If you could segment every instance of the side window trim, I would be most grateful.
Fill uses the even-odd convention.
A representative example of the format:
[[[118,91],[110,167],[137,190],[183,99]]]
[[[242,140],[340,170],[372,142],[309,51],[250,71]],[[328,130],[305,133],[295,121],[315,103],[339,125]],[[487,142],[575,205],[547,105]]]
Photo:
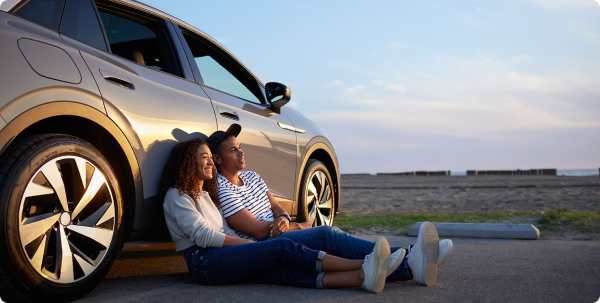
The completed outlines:
[[[188,62],[191,67],[194,76],[197,82],[201,84],[204,84],[203,77],[202,79],[201,73],[197,65],[194,60],[194,57],[188,44],[184,36],[182,31],[179,27],[174,24],[176,28],[176,32],[179,39],[184,49]],[[194,62],[193,64],[191,63]]]
[[[99,14],[99,11],[96,5],[96,1],[95,0],[91,0],[96,16],[96,17],[100,25],[104,40],[107,48],[107,52],[112,54],[112,52],[109,41],[108,40],[107,34],[105,31],[105,29]],[[61,18],[61,23],[62,21],[62,16]]]
[[[160,28],[158,30],[163,33],[161,38],[160,33],[156,33],[159,40],[164,49],[164,60],[174,69],[173,73],[162,70],[157,70],[147,66],[143,65],[114,53],[111,48],[110,54],[114,55],[146,68],[172,76],[185,79],[183,63],[177,55],[176,52],[176,40],[171,34],[169,21],[154,15],[139,11],[136,8],[121,4],[122,3],[116,4],[106,0],[93,0],[100,23],[108,45],[110,48],[110,43],[102,22],[102,19],[99,15],[100,9],[97,8],[96,3],[100,3],[101,7],[109,14],[116,14],[110,11],[118,11],[117,15],[123,15],[129,17],[124,19],[136,18],[144,20],[144,23],[153,23],[158,24]]]
[[[238,80],[242,85],[246,86],[246,89],[256,97],[259,103],[232,94],[215,87],[208,85],[203,81],[202,82],[198,81],[202,85],[210,88],[253,104],[269,104],[264,93],[264,89],[257,78],[249,71],[234,57],[230,53],[215,45],[210,47],[213,43],[206,39],[186,29],[182,29],[177,32],[180,39],[185,42],[186,53],[193,69],[200,75],[202,73],[195,62],[195,58],[186,40],[185,35],[189,35],[191,39],[197,40],[211,48],[215,49],[219,56],[230,57],[234,58],[226,58],[234,67],[235,71],[233,72],[229,70],[217,62],[220,65],[230,74]],[[259,96],[256,95],[254,91],[248,87],[244,81],[239,79],[234,73],[244,73],[249,81],[248,85],[256,85]],[[185,30],[186,34],[182,31]]]
[[[184,78],[195,82],[195,76],[192,70],[192,66],[189,61],[186,51],[184,50],[187,45],[181,38],[178,33],[180,31],[178,27],[169,20],[164,20],[167,24],[168,31],[174,44],[176,49],[177,57],[183,70]]]

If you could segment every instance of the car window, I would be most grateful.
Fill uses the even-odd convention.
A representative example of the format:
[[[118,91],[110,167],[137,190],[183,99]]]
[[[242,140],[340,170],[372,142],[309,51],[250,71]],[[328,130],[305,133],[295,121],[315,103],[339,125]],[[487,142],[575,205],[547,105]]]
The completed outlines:
[[[137,18],[133,20],[124,15],[116,13],[100,10],[99,14],[101,18],[112,53],[119,56],[150,68],[170,73],[179,76],[176,68],[166,60],[168,52],[165,51],[167,43],[166,38],[158,24]]]
[[[30,0],[28,1],[24,1],[19,5],[12,9],[11,13],[51,29],[53,30],[57,30],[65,0]]]
[[[107,51],[106,43],[93,5],[91,0],[66,0],[66,2],[62,19],[60,26],[60,32],[66,35],[103,50]]]
[[[255,103],[261,104],[262,97],[261,96],[260,88],[255,79],[246,72],[228,56],[219,51],[219,49],[207,42],[186,31],[183,31],[185,39],[189,46],[195,61],[201,74],[204,84],[211,87],[246,100]]]

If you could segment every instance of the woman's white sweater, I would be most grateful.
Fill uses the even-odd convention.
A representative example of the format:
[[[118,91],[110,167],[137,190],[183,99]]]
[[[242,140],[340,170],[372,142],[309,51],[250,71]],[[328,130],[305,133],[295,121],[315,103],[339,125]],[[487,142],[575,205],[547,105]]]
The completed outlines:
[[[222,211],[214,205],[208,193],[203,191],[196,204],[188,194],[179,195],[178,189],[172,187],[166,194],[163,204],[164,212],[167,226],[172,239],[176,245],[176,251],[180,251],[192,246],[195,244],[200,247],[222,247],[225,239],[225,235],[237,237],[236,233],[230,228],[222,215]]]

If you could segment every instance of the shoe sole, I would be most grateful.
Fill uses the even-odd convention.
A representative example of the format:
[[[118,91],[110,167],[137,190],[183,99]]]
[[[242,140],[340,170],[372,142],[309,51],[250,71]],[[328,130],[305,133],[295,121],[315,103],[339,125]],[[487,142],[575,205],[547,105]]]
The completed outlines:
[[[390,250],[388,240],[384,237],[379,237],[376,242],[376,243],[373,255],[374,259],[374,264],[372,276],[374,278],[372,279],[368,289],[372,292],[377,293],[381,293],[385,285],[386,274],[387,272],[387,266],[384,264],[389,264],[390,258]]]
[[[428,286],[432,286],[436,282],[437,274],[437,264],[439,253],[439,237],[436,228],[431,222],[427,222],[421,225],[420,231],[423,236],[423,245],[422,249],[426,254],[425,258],[423,258],[423,262],[422,266],[426,268],[424,284]]]
[[[386,276],[388,276],[392,274],[399,266],[404,259],[406,255],[406,249],[401,248],[402,251],[396,260],[396,262],[390,266],[390,267],[387,272]],[[390,256],[390,261],[391,259],[391,254]]]

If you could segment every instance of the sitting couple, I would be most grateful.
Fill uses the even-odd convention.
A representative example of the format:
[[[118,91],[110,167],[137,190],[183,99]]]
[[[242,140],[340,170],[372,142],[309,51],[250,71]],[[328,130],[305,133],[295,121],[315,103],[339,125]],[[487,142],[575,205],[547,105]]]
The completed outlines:
[[[182,251],[190,272],[195,281],[204,285],[225,285],[245,281],[313,288],[361,287],[374,293],[381,293],[386,281],[405,281],[410,280],[423,285],[432,285],[436,282],[437,268],[446,260],[452,249],[452,242],[448,240],[439,241],[435,227],[429,221],[422,224],[415,244],[406,249],[399,247],[390,247],[385,237],[379,237],[375,243],[352,236],[336,228],[325,226],[311,228],[307,223],[290,222],[290,217],[277,202],[257,173],[241,170],[245,168],[244,154],[236,138],[242,129],[234,123],[226,132],[217,131],[208,138],[208,142],[198,139],[179,143],[172,151],[163,173],[160,188],[167,226],[178,251]]]

